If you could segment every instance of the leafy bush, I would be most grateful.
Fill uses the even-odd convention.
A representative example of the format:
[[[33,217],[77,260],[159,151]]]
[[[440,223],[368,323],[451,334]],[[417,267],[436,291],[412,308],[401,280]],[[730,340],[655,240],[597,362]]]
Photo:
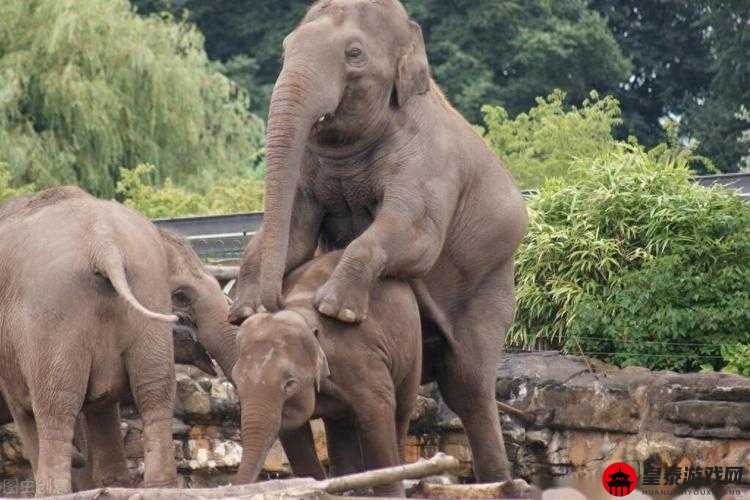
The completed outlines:
[[[642,269],[626,272],[612,284],[582,298],[575,321],[569,327],[567,348],[574,353],[579,348],[620,365],[637,365],[651,368],[691,371],[697,370],[705,363],[719,369],[724,363],[723,354],[727,343],[750,342],[750,246],[750,237],[735,233],[726,237],[705,237],[706,248],[691,247],[679,249],[679,254],[657,257],[645,264]]]
[[[127,0],[3,0],[0,37],[0,160],[8,165],[14,184],[32,182],[41,188],[59,184],[77,184],[99,196],[113,197],[120,167],[146,162],[159,166],[152,175],[157,182],[169,177],[179,184],[214,182],[219,175],[237,176],[248,170],[263,142],[263,123],[247,111],[247,95],[209,63],[203,48],[203,37],[193,26],[164,17],[141,17],[134,14]]]
[[[731,345],[726,345],[721,347],[721,353],[724,360],[727,363],[723,370],[724,372],[733,373],[750,377],[750,345],[746,344],[735,344]]]
[[[144,181],[145,177],[152,175],[156,169],[153,165],[142,164],[131,170],[121,169],[121,179],[117,184],[117,193],[123,196],[125,200],[125,204],[137,210],[149,218],[161,218],[200,214],[208,212],[208,207],[204,196],[173,185],[171,179],[166,180],[163,187],[158,188]]]
[[[121,169],[121,178],[117,186],[117,192],[123,196],[125,204],[132,207],[150,218],[161,218],[194,215],[219,214],[258,211],[263,210],[264,190],[264,182],[258,177],[231,177],[220,181],[204,194],[175,186],[169,178],[162,187],[156,187],[148,182],[156,169],[153,165],[142,164],[132,170]]]
[[[10,198],[24,193],[33,191],[33,185],[22,186],[18,188],[11,187],[11,176],[6,165],[0,162],[0,203],[1,203]]]
[[[210,203],[210,212],[220,214],[224,213],[255,212],[264,210],[264,205],[265,183],[258,177],[236,177],[224,180],[212,187],[208,194],[208,198]]]
[[[613,150],[617,144],[613,137],[613,129],[621,123],[619,104],[615,98],[609,96],[601,98],[594,92],[578,107],[565,107],[565,94],[557,90],[545,98],[537,98],[537,105],[526,113],[521,113],[512,120],[505,108],[498,106],[486,106],[482,107],[486,128],[486,139],[491,147],[506,163],[518,184],[524,189],[540,187],[546,178],[559,177],[570,179],[574,174],[587,175],[585,169],[574,172],[571,169],[576,160],[582,161],[590,160]]]
[[[750,208],[736,196],[725,189],[701,187],[690,180],[690,153],[661,146],[647,152],[638,146],[619,144],[612,151],[590,160],[576,160],[571,169],[573,181],[547,180],[539,194],[530,200],[530,231],[517,255],[518,314],[507,341],[513,346],[566,346],[577,351],[579,347],[614,362],[686,370],[700,366],[701,356],[717,356],[711,359],[720,364],[719,344],[730,342],[748,342],[750,318]]]

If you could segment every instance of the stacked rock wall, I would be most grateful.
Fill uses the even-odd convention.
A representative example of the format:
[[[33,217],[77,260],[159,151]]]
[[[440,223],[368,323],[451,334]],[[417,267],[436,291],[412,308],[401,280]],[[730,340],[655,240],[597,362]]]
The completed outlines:
[[[598,477],[604,465],[616,461],[686,467],[745,466],[750,475],[750,379],[726,374],[678,374],[670,372],[652,372],[639,368],[620,369],[592,360],[550,352],[507,355],[497,367],[497,398],[535,417],[534,423],[503,414],[503,431],[515,475],[547,487],[564,482],[571,477]],[[232,385],[222,378],[208,378],[195,368],[177,367],[178,404],[174,424],[175,454],[184,486],[201,487],[228,484],[240,461],[238,398]],[[464,464],[462,476],[471,477],[471,459],[467,441],[457,417],[445,406],[434,387],[425,385],[421,391],[408,443],[407,458],[409,462],[442,451],[459,458]],[[31,474],[11,425],[0,427],[0,485],[26,480]],[[141,423],[131,406],[122,409],[123,436],[131,470],[142,473]],[[290,469],[278,442],[266,462],[265,475],[271,478],[288,476]],[[325,438],[319,421],[314,426],[319,455],[326,463]]]

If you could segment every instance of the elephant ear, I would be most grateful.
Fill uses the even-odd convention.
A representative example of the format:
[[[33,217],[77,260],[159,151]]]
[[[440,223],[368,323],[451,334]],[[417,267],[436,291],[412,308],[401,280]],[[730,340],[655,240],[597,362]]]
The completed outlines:
[[[313,332],[316,338],[317,351],[316,356],[316,367],[315,382],[316,392],[320,392],[320,386],[322,381],[331,375],[326,355],[321,346],[318,338],[319,334],[318,329],[314,327]]]
[[[410,45],[399,59],[396,73],[395,84],[395,88],[397,100],[399,106],[404,106],[408,99],[414,95],[424,94],[428,92],[430,87],[430,77],[427,56],[422,31],[419,25],[415,22],[410,20],[409,25],[411,33],[411,41]]]

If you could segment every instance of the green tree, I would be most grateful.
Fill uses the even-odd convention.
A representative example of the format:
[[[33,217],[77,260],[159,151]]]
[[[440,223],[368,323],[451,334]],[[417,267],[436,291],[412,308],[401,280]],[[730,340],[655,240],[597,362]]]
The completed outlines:
[[[744,122],[747,129],[742,132],[742,134],[738,140],[741,149],[747,153],[741,160],[740,169],[746,172],[750,172],[750,111],[743,105],[737,115],[738,119]]]
[[[477,124],[481,118],[480,111],[482,104],[502,105],[512,117],[532,106],[537,96],[548,94],[557,88],[562,89],[572,102],[582,102],[592,88],[602,93],[610,92],[629,75],[630,63],[621,51],[603,19],[582,0],[543,1],[495,0],[406,0],[405,4],[415,18],[422,24],[436,79],[446,90],[449,97],[466,117]]]
[[[560,177],[569,180],[581,171],[570,171],[576,162],[591,160],[613,150],[617,146],[612,131],[621,122],[618,102],[612,97],[601,98],[594,92],[578,107],[564,105],[565,94],[558,90],[544,98],[537,98],[537,105],[530,110],[511,119],[509,114],[503,107],[487,105],[483,108],[486,131],[485,138],[496,154],[504,160],[520,187],[526,189],[539,188],[547,178]]]
[[[263,144],[263,123],[248,112],[246,93],[213,68],[203,49],[203,38],[192,25],[154,16],[145,18],[135,15],[126,0],[5,0],[0,25],[0,160],[7,164],[14,183],[34,182],[40,188],[62,183],[77,184],[99,196],[114,196],[120,168],[148,161],[158,166],[152,175],[155,183],[170,176],[176,182],[200,187],[222,175],[238,175],[250,169]]]
[[[503,105],[513,115],[532,105],[536,96],[545,95],[557,87],[565,90],[572,101],[581,101],[590,89],[608,92],[627,76],[630,65],[618,47],[604,20],[582,0],[545,1],[493,0],[404,0],[405,6],[423,27],[435,77],[451,100],[469,120],[478,123],[481,118],[481,106],[486,103]],[[302,18],[310,2],[303,0],[188,0],[180,4],[190,10],[190,19],[196,23],[206,36],[206,48],[210,56],[234,68],[231,76],[251,86],[252,109],[264,117],[267,110],[267,100],[280,68],[281,41]]]
[[[213,0],[209,2],[202,0],[186,0],[178,7],[173,3],[173,10],[184,8],[190,10],[190,20],[196,23],[206,38],[206,50],[211,58],[224,64],[228,74],[237,81],[244,85],[250,94],[251,109],[264,119],[267,115],[269,98],[275,81],[280,70],[280,63],[283,38],[299,23],[311,2],[307,0]]]
[[[686,113],[686,130],[699,141],[698,152],[711,158],[723,171],[732,172],[739,170],[741,159],[748,150],[738,140],[747,126],[738,115],[742,106],[750,109],[750,60],[747,56],[750,52],[750,3],[744,0],[704,0],[707,6],[707,13],[704,27],[710,34],[708,38],[713,56],[712,78],[706,92],[694,101]]]
[[[613,93],[621,103],[624,123],[623,135],[635,135],[643,145],[652,146],[664,140],[663,130],[660,124],[661,118],[671,113],[677,115],[682,114],[696,96],[703,96],[713,74],[713,62],[705,28],[707,12],[703,1],[661,0],[657,2],[650,0],[591,0],[591,6],[605,18],[618,43],[633,64],[632,74],[622,85],[613,89]]]

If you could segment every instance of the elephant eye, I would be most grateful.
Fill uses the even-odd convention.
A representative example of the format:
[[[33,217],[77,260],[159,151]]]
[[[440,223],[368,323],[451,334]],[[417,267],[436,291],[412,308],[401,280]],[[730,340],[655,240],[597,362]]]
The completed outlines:
[[[347,49],[346,54],[348,58],[356,58],[362,55],[362,50],[358,47],[354,47]]]
[[[288,395],[292,395],[297,389],[299,385],[298,381],[294,379],[289,379],[283,384],[283,388],[284,392]]]
[[[189,306],[191,302],[190,298],[187,293],[183,290],[175,290],[172,295],[173,302],[176,306],[180,307],[184,307]]]

